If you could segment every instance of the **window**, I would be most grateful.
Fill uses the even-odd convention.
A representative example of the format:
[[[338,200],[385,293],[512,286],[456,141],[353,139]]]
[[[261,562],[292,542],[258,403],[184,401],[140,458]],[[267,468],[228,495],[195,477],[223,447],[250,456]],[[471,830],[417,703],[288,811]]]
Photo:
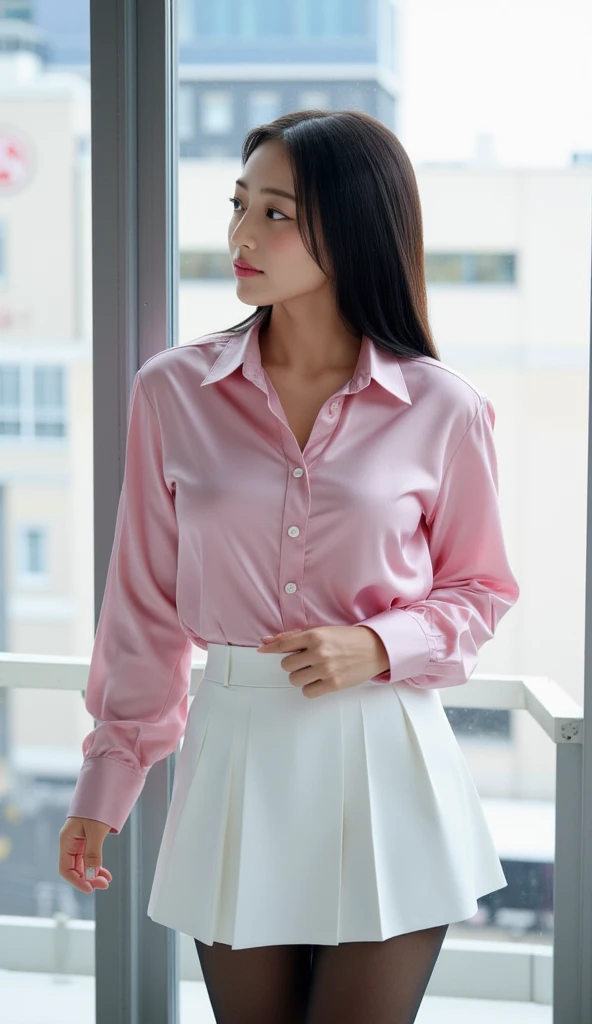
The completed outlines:
[[[213,90],[208,90],[201,95],[201,131],[209,134],[226,134],[232,129],[232,96],[229,91]]]
[[[19,582],[46,582],[48,578],[48,532],[46,528],[39,525],[21,524],[19,528],[18,559],[18,570]]]
[[[16,19],[30,21],[32,16],[31,5],[31,0],[0,0],[0,19]]]
[[[299,109],[305,110],[308,109],[331,109],[330,98],[328,92],[319,90],[302,90],[300,94],[300,104]]]
[[[384,27],[383,52],[385,65],[393,72],[397,73],[397,50],[398,42],[397,13],[393,3],[387,0],[384,7]]]
[[[213,251],[194,251],[186,250],[180,252],[180,280],[213,279],[235,279],[234,272],[229,252]]]
[[[193,0],[193,13],[195,30],[196,34],[211,37],[226,37],[236,34],[236,30],[229,0],[216,0],[216,2],[202,3],[197,3]]]
[[[587,436],[590,304],[589,162],[572,130],[587,91],[582,77],[587,23],[539,17],[542,47],[548,44],[550,59],[570,52],[578,83],[555,74],[556,106],[571,113],[560,142],[550,138],[544,119],[527,121],[534,94],[545,109],[549,59],[528,59],[528,25],[516,16],[509,35],[523,34],[504,70],[504,86],[512,102],[499,104],[486,61],[475,66],[463,35],[467,13],[454,4],[440,4],[436,46],[429,11],[414,11],[413,23],[404,21],[409,4],[386,0],[177,0],[179,12],[192,11],[193,45],[180,47],[179,84],[194,74],[197,92],[230,91],[234,102],[232,133],[200,134],[197,111],[197,138],[179,150],[177,204],[178,327],[173,343],[188,343],[245,321],[256,309],[240,300],[227,243],[234,181],[240,174],[241,145],[247,132],[292,111],[361,110],[392,130],[402,142],[415,172],[423,210],[423,236],[430,328],[442,362],[490,398],[495,414],[496,473],[509,557],[522,589],[521,600],[493,641],[481,650],[475,673],[500,681],[499,696],[474,709],[462,687],[436,687],[451,729],[465,753],[510,884],[479,899],[477,914],[450,927],[446,957],[462,936],[474,944],[493,939],[500,952],[494,991],[503,1000],[502,939],[515,952],[517,937],[544,947],[553,942],[553,823],[547,828],[556,793],[562,823],[556,850],[573,854],[581,792],[574,751],[539,734],[531,708],[520,716],[511,708],[522,673],[551,674],[578,702],[582,695],[583,614],[572,614],[585,580],[586,440]],[[563,899],[555,950],[560,973],[568,959],[580,971],[577,918],[566,904],[566,858],[560,855],[556,879]],[[428,98],[405,126],[400,69],[413,69],[418,82],[438,81],[439,109],[445,112],[446,131]],[[504,160],[485,159],[478,135],[472,155],[466,106],[487,112],[490,131],[503,140]],[[524,979],[528,999],[529,969],[548,971],[544,985],[550,996],[552,958],[533,955]],[[499,27],[495,20],[476,18],[474,28],[490,37]],[[527,814],[529,802],[540,804],[545,824],[538,828]],[[561,1000],[581,990],[565,971]],[[555,528],[564,508],[574,510],[568,531]],[[550,574],[557,591],[573,600],[548,601]],[[513,132],[508,116],[529,123],[529,133]],[[528,936],[512,912],[530,915]],[[582,879],[574,869],[571,907]],[[159,793],[165,794],[167,781],[158,775]],[[573,754],[571,779],[563,771]],[[422,493],[422,481],[415,481],[413,494]],[[156,803],[162,821],[164,796]],[[580,1019],[569,1006],[568,1019]]]
[[[189,83],[184,83],[179,85],[178,96],[178,126],[179,140],[182,141],[192,138],[195,132],[195,90],[193,85]]]
[[[461,708],[462,707],[446,707],[445,712],[456,735],[460,738],[472,738],[479,742],[483,739],[507,741],[511,739],[511,722],[510,711],[506,710]]]
[[[14,436],[20,434],[20,368],[3,366],[0,370],[0,436],[10,435]]]
[[[463,284],[498,283],[516,283],[516,255],[511,253],[484,253],[426,253],[425,260],[427,283],[459,283]]]
[[[33,410],[34,428],[34,434],[38,437],[61,437],[65,434],[64,376],[62,367],[42,366],[37,366],[33,368],[34,394],[34,406]]]
[[[349,84],[346,88],[342,88],[342,93],[341,106],[345,109],[365,110],[367,106],[365,94],[361,88]]]
[[[218,159],[222,158],[226,158],[233,155],[231,151],[231,147],[229,143],[223,144],[206,144],[201,147],[201,155],[206,158]]]
[[[178,0],[177,5],[177,22],[178,42],[182,43],[191,41],[194,35],[195,29],[194,18],[195,10],[193,0]]]
[[[278,92],[274,90],[256,90],[251,93],[248,98],[249,110],[249,126],[259,125],[272,121],[280,115],[280,97]]]
[[[243,0],[238,6],[242,16],[241,35],[255,36],[261,39],[272,37],[289,37],[292,31],[290,3],[279,3],[275,0]]]
[[[0,439],[13,440],[17,438],[28,440],[47,438],[64,438],[66,433],[65,385],[63,368],[58,366],[12,365],[0,365]]]
[[[195,3],[195,33],[210,40],[224,38],[258,39],[274,37],[289,37],[292,32],[292,13],[290,3],[279,3],[275,0],[241,0],[234,3],[230,0],[213,0],[209,3]],[[189,16],[184,16],[184,32],[188,31],[187,21]]]
[[[318,38],[340,38],[364,35],[367,29],[368,5],[360,0],[304,0],[303,9],[300,14],[300,24],[304,34]]]

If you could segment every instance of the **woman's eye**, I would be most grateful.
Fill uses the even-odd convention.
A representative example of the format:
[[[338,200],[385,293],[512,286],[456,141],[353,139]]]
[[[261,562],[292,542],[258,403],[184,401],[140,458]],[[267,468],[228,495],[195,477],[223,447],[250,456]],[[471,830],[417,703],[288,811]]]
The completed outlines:
[[[272,208],[268,208],[267,213],[271,212],[276,213],[283,219],[290,219],[279,211]],[[236,197],[229,197],[229,201],[234,204],[235,203],[242,205],[240,200]],[[237,211],[236,205],[234,208],[235,212]]]

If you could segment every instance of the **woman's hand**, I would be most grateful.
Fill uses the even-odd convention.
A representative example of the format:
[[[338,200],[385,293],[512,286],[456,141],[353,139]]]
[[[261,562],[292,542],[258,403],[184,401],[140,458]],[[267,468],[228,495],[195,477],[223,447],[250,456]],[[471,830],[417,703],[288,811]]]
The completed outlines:
[[[281,667],[290,673],[289,679],[293,685],[302,687],[304,696],[314,698],[336,690],[357,685],[389,669],[390,663],[386,648],[377,633],[365,626],[328,626],[302,630],[293,630],[262,638],[264,643],[257,651],[263,653],[271,652],[280,653],[296,652],[282,660]]]
[[[110,831],[110,825],[94,819],[69,816],[60,832],[59,874],[76,888],[85,893],[90,893],[95,889],[107,889],[112,878],[111,872],[102,866],[102,849],[104,838]]]

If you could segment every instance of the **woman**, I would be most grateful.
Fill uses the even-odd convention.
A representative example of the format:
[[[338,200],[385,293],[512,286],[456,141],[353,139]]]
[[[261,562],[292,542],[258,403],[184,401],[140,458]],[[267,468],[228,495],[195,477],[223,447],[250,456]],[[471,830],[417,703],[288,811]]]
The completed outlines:
[[[492,402],[470,382],[440,360],[428,324],[420,201],[413,169],[397,137],[378,121],[358,111],[292,113],[251,131],[245,140],[228,235],[240,299],[257,310],[239,326],[151,356],[136,375],[130,405],[125,473],[109,570],[89,674],[85,705],[99,723],[83,742],[84,761],[61,836],[60,873],[82,891],[107,888],[112,876],[102,865],[102,839],[121,830],[143,786],[149,767],[172,752],[184,735],[148,909],[152,920],[193,935],[216,1020],[223,1023],[414,1022],[449,924],[474,916],[478,897],[507,885],[475,786],[443,708],[438,688],[464,684],[475,669],[479,650],[520,595],[507,558],[500,520]],[[203,678],[187,716],[192,643],[209,652]]]

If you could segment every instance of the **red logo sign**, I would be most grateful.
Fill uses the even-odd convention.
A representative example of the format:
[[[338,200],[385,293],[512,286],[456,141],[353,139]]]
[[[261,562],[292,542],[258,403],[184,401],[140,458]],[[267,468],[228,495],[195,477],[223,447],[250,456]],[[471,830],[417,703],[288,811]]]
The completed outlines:
[[[33,164],[31,149],[24,139],[12,130],[0,127],[0,193],[18,191],[28,182],[32,174]]]

